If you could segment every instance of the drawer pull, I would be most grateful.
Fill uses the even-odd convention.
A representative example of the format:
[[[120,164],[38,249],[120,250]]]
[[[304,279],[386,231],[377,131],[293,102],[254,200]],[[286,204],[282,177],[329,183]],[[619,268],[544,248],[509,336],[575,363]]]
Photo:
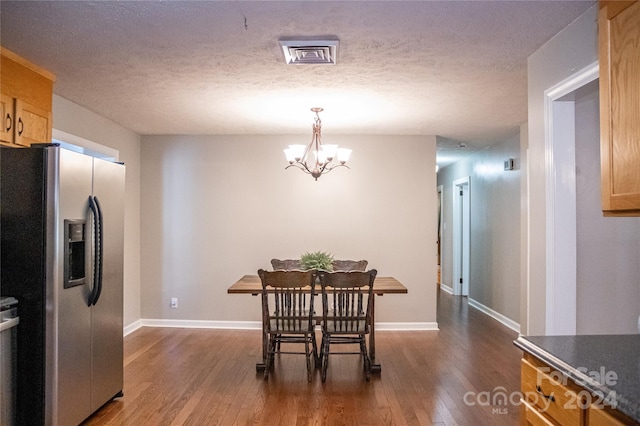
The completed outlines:
[[[538,384],[536,387],[536,390],[538,393],[539,394],[546,399],[552,401],[550,402],[555,402],[555,398],[554,398],[553,394],[547,395],[545,395],[542,391],[541,387]]]

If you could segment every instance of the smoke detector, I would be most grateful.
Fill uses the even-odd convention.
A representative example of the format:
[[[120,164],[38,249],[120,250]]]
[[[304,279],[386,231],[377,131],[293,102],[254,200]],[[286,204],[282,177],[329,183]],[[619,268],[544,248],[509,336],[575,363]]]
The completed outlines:
[[[298,65],[309,64],[336,64],[337,54],[338,40],[280,40],[279,42],[284,54],[286,64],[294,64]]]

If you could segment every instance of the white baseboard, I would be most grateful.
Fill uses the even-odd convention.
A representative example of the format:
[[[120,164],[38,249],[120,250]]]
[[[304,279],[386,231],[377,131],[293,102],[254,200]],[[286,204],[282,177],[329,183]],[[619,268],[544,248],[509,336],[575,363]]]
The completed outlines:
[[[123,336],[126,336],[137,330],[143,326],[142,324],[142,320],[138,320],[124,327],[123,334]]]
[[[442,290],[448,293],[453,295],[453,289],[450,287],[446,285],[441,283],[440,286],[441,290]]]
[[[496,320],[504,325],[509,328],[519,333],[520,333],[520,324],[512,320],[500,313],[480,303],[473,299],[468,298],[468,305],[482,312]]]
[[[142,326],[155,327],[193,328],[226,329],[262,330],[262,323],[259,321],[226,321],[204,320],[178,320],[156,319],[142,319]]]
[[[216,321],[194,320],[177,320],[155,319],[141,319],[124,328],[124,334],[125,336],[142,327],[163,327],[186,328],[232,329],[253,330],[262,330],[262,325],[260,321]],[[413,323],[386,322],[382,323],[376,323],[376,331],[414,331],[439,330],[437,322],[421,322]]]
[[[375,331],[435,331],[439,330],[437,322],[415,322],[410,323],[392,322],[384,322],[380,323],[375,323]]]

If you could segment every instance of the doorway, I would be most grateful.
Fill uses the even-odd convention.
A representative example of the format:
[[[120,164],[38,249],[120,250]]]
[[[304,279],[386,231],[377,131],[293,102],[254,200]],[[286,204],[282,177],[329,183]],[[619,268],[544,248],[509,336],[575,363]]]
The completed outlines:
[[[470,239],[470,177],[468,176],[453,181],[453,227],[452,231],[453,241],[453,294],[456,295],[468,296],[469,290]]]
[[[577,323],[577,291],[576,196],[575,131],[575,92],[598,79],[598,63],[596,62],[549,89],[545,93],[545,149],[547,153],[546,174],[546,290],[545,334],[550,335],[575,335]]]

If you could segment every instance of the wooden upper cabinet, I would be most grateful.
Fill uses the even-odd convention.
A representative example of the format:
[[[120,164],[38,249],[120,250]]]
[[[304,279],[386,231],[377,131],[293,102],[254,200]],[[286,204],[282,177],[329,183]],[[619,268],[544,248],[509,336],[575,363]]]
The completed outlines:
[[[52,138],[52,133],[51,112],[28,103],[17,98],[15,105],[15,113],[16,117],[14,143],[23,146],[29,146],[33,143],[46,142],[50,142]]]
[[[15,113],[14,99],[4,94],[0,94],[0,115],[2,122],[0,129],[0,141],[9,144],[14,144],[14,135]]]
[[[14,147],[29,146],[33,143],[51,142],[52,134],[52,105],[53,85],[55,78],[51,73],[28,61],[12,52],[0,47],[0,110],[2,117],[0,135],[0,144]]]
[[[598,24],[599,28],[600,103],[602,196],[603,211],[606,216],[640,216],[640,1],[600,1]]]

